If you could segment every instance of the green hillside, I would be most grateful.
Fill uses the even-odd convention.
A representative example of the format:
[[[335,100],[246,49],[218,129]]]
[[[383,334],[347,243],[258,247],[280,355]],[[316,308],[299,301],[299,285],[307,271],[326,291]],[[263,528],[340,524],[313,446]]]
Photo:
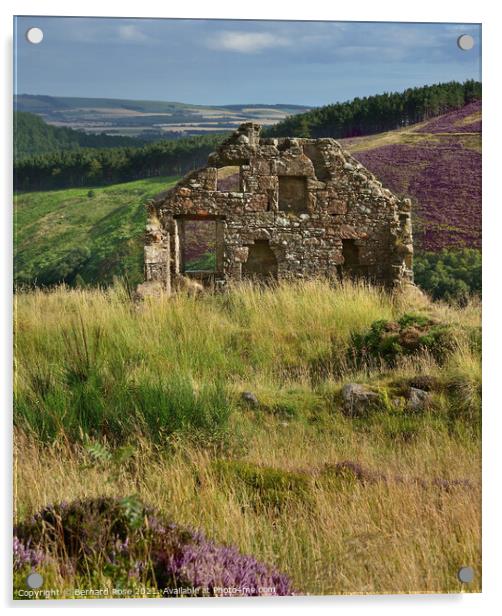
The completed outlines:
[[[80,181],[85,187],[35,192],[21,192],[16,200],[15,280],[17,284],[49,285],[63,281],[73,284],[84,281],[91,284],[109,284],[115,275],[125,275],[134,285],[142,276],[142,237],[146,215],[143,205],[146,200],[162,190],[188,169],[205,164],[208,153],[216,148],[219,139],[214,136],[157,143],[138,149],[89,150],[63,153],[24,161],[15,168],[33,186]],[[342,145],[395,193],[412,198],[417,282],[434,296],[462,300],[470,293],[481,293],[481,102],[477,101],[452,112],[420,124],[376,135],[342,140]],[[85,188],[90,181],[94,184],[105,181],[112,184],[105,188]],[[160,177],[124,182],[148,174]]]
[[[144,141],[140,139],[122,136],[111,136],[104,134],[87,134],[81,131],[65,127],[52,126],[43,121],[39,116],[29,112],[15,111],[14,116],[14,156],[16,160],[26,157],[57,152],[64,150],[75,150],[83,147],[90,148],[131,147],[144,145]]]
[[[174,184],[178,178],[168,177],[158,177],[150,179],[93,189],[73,189],[19,194],[15,199],[15,234],[14,263],[16,284],[50,285],[62,281],[72,284],[87,282],[106,284],[111,282],[114,276],[126,275],[131,284],[139,282],[142,276],[142,241],[146,220],[145,202],[159,192]]]

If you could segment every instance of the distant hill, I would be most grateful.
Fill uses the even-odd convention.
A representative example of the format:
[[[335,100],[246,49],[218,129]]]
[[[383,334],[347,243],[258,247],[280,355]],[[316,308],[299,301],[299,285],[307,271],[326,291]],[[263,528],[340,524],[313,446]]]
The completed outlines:
[[[40,116],[48,123],[55,126],[78,129],[90,134],[105,132],[109,135],[121,135],[146,139],[150,141],[155,140],[225,132],[233,129],[243,122],[254,120],[266,125],[274,124],[288,116],[307,111],[309,107],[292,104],[281,104],[269,105],[256,103],[213,106],[188,104],[179,102],[117,99],[64,97],[21,94],[14,97],[14,106],[17,111],[34,113]]]
[[[14,113],[14,155],[16,160],[29,156],[33,156],[66,150],[74,150],[84,147],[102,148],[117,147],[137,147],[144,144],[143,140],[121,136],[109,136],[105,134],[97,134],[89,135],[83,132],[63,127],[56,127],[48,125],[41,117],[32,113],[18,111]]]
[[[64,97],[41,95],[20,94],[15,96],[15,107],[21,111],[30,111],[34,113],[57,113],[62,110],[102,108],[113,109],[121,108],[125,110],[138,111],[146,113],[154,113],[171,112],[183,109],[190,109],[194,110],[201,109],[211,110],[218,109],[232,109],[236,111],[241,111],[246,108],[257,109],[267,109],[271,108],[284,111],[294,110],[303,111],[310,108],[308,106],[291,104],[263,104],[257,103],[233,104],[217,106],[207,105],[200,105],[171,101],[133,100],[129,99],[100,98],[84,97]]]

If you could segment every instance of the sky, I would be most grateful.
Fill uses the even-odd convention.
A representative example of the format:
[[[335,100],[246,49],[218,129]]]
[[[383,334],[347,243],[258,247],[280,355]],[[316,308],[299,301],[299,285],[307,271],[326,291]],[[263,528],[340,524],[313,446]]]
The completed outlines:
[[[283,103],[317,106],[362,96],[453,80],[480,79],[481,26],[476,24],[445,24],[218,20],[37,17],[15,17],[14,31],[15,93],[170,101],[212,105],[254,103],[274,104]],[[27,43],[25,31],[33,25],[44,31],[44,40],[38,45]],[[456,44],[460,34],[470,34],[476,43],[471,51],[462,51]]]

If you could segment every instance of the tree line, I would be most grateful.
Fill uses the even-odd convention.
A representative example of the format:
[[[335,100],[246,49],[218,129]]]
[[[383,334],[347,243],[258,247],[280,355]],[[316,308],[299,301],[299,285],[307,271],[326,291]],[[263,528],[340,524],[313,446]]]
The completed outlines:
[[[60,149],[56,151],[22,158],[15,162],[14,175],[14,190],[45,190],[59,188],[100,185],[165,175],[181,175],[192,169],[206,164],[208,154],[216,149],[228,133],[188,137],[157,142],[137,147]],[[481,98],[481,83],[471,80],[463,83],[453,82],[408,89],[400,93],[390,93],[354,99],[348,102],[323,106],[306,113],[290,117],[263,131],[264,136],[331,137],[339,138],[376,133],[399,128],[437,116]]]
[[[452,110],[459,108],[482,97],[481,82],[469,80],[463,83],[451,82],[407,89],[403,92],[388,93],[360,98],[355,98],[350,101],[323,106],[304,113],[288,117],[265,131],[269,137],[298,137],[315,138],[326,137],[343,138],[373,134],[396,129],[427,120]]]
[[[88,134],[84,132],[66,127],[59,127],[50,125],[37,115],[27,112],[15,111],[14,116],[14,154],[16,161],[31,156],[45,154],[62,150],[75,150],[83,147],[102,148],[132,146],[133,147],[140,146],[146,143],[144,140],[133,137],[114,135],[108,135],[104,133],[96,134]]]
[[[129,147],[121,148],[65,150],[26,158],[16,162],[14,169],[14,187],[16,191],[46,190],[71,187],[96,186],[159,176],[183,175],[188,171],[206,164],[209,153],[215,150],[227,134],[198,136],[158,142],[136,148]]]

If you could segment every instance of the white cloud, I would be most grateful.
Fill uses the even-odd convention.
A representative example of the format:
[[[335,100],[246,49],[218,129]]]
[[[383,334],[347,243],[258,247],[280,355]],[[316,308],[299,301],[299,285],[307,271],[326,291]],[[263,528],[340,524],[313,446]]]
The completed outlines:
[[[118,26],[118,34],[120,39],[124,41],[131,42],[142,42],[148,40],[148,38],[136,25],[130,24],[127,24]]]
[[[290,45],[290,41],[286,38],[271,33],[263,32],[222,31],[207,41],[209,48],[218,49],[243,53],[254,53],[267,49],[277,47],[284,47]]]

